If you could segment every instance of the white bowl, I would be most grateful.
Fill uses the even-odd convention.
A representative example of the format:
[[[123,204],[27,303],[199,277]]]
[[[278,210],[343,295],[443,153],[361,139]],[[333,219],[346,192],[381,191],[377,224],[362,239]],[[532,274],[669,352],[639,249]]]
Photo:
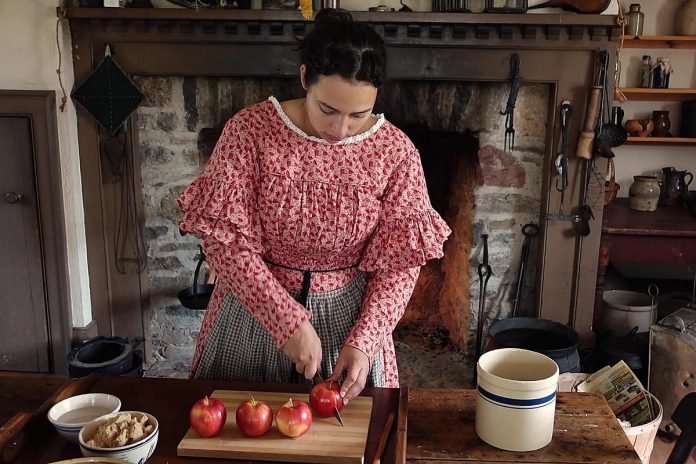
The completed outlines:
[[[121,407],[121,401],[115,396],[109,394],[99,393],[89,393],[70,397],[54,405],[47,414],[48,419],[60,435],[66,439],[76,444],[78,443],[78,434],[80,430],[84,425],[101,416],[114,413],[119,411]]]
[[[85,425],[80,431],[78,436],[80,448],[82,452],[83,456],[96,456],[117,458],[122,459],[132,464],[143,464],[153,453],[157,444],[159,432],[158,420],[153,416],[147,413],[136,411],[122,411],[119,413],[115,413],[100,417]],[[129,413],[134,417],[148,416],[148,424],[154,425],[154,430],[148,435],[142,439],[132,444],[120,447],[110,448],[106,448],[94,447],[87,444],[87,441],[92,438],[100,425],[120,414]]]
[[[49,464],[87,464],[85,463],[94,464],[128,464],[127,461],[115,458],[99,457],[83,457],[81,458],[69,459],[51,463]]]

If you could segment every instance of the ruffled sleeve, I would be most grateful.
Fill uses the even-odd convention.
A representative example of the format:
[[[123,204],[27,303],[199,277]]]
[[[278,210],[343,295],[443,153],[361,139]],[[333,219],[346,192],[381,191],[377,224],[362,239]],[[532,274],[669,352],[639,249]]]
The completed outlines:
[[[426,261],[443,256],[443,243],[451,232],[449,227],[431,205],[418,152],[414,149],[397,168],[390,179],[383,201],[380,219],[359,265],[360,269],[368,272],[369,278],[360,314],[344,344],[362,350],[371,361],[378,350],[382,350],[386,385],[390,387],[398,386],[398,372],[391,342],[392,332],[403,315],[416,283],[420,268]]]
[[[311,313],[294,299],[272,274],[263,259],[266,247],[256,201],[258,188],[259,171],[255,148],[250,129],[246,127],[238,114],[227,123],[203,174],[190,185],[179,197],[179,203],[184,214],[179,228],[184,232],[196,234],[203,239],[207,262],[217,275],[218,283],[235,295],[271,334],[278,347],[282,347],[305,320],[311,319]],[[214,323],[215,316],[211,315],[209,325]],[[208,308],[216,314],[220,308]]]
[[[405,269],[422,266],[430,259],[443,257],[443,243],[451,232],[444,219],[431,207],[419,154],[415,148],[398,166],[390,179],[383,201],[380,219],[360,262],[359,268],[367,272],[373,272],[379,269]]]
[[[178,200],[184,215],[180,223],[180,228],[183,232],[195,234],[203,238],[211,238],[229,247],[239,250],[246,250],[256,253],[264,253],[265,249],[260,221],[255,199],[256,183],[258,176],[258,168],[254,154],[255,150],[253,144],[240,122],[234,118],[229,120],[202,175],[183,191]]]

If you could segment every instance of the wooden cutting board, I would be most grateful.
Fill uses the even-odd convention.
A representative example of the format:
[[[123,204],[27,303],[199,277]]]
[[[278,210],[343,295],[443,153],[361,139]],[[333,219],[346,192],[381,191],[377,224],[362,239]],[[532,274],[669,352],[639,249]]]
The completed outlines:
[[[222,400],[227,409],[227,422],[222,432],[213,438],[200,438],[191,427],[177,447],[177,456],[257,460],[330,464],[358,464],[363,462],[372,409],[372,398],[361,396],[352,400],[341,412],[345,427],[341,427],[335,418],[320,418],[315,415],[310,430],[298,438],[288,438],[279,433],[275,423],[275,414],[278,408],[290,398],[297,399],[308,402],[308,394],[298,394],[267,392],[216,390],[211,396]],[[271,429],[262,437],[248,437],[236,427],[235,413],[237,406],[252,396],[258,400],[266,401],[273,409],[274,421]]]

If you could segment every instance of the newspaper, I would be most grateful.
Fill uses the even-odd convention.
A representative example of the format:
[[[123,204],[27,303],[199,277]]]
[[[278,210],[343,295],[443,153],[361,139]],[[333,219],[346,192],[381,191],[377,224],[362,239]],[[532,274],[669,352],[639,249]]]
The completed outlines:
[[[652,401],[639,380],[623,360],[612,366],[607,366],[593,374],[577,387],[579,392],[597,393],[603,395],[617,418],[621,421],[629,422],[631,426],[642,425],[653,421]]]

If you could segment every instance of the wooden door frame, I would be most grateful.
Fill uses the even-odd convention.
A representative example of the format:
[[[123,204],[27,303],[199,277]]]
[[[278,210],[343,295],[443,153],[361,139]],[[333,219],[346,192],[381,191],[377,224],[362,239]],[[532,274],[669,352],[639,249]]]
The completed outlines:
[[[59,143],[57,135],[55,102],[56,96],[55,91],[0,90],[0,116],[19,117],[28,117],[31,125],[31,136],[39,218],[42,264],[48,326],[49,346],[49,369],[53,374],[68,374],[67,355],[70,349],[70,329],[72,317],[69,309],[67,269],[67,253],[66,244]]]

